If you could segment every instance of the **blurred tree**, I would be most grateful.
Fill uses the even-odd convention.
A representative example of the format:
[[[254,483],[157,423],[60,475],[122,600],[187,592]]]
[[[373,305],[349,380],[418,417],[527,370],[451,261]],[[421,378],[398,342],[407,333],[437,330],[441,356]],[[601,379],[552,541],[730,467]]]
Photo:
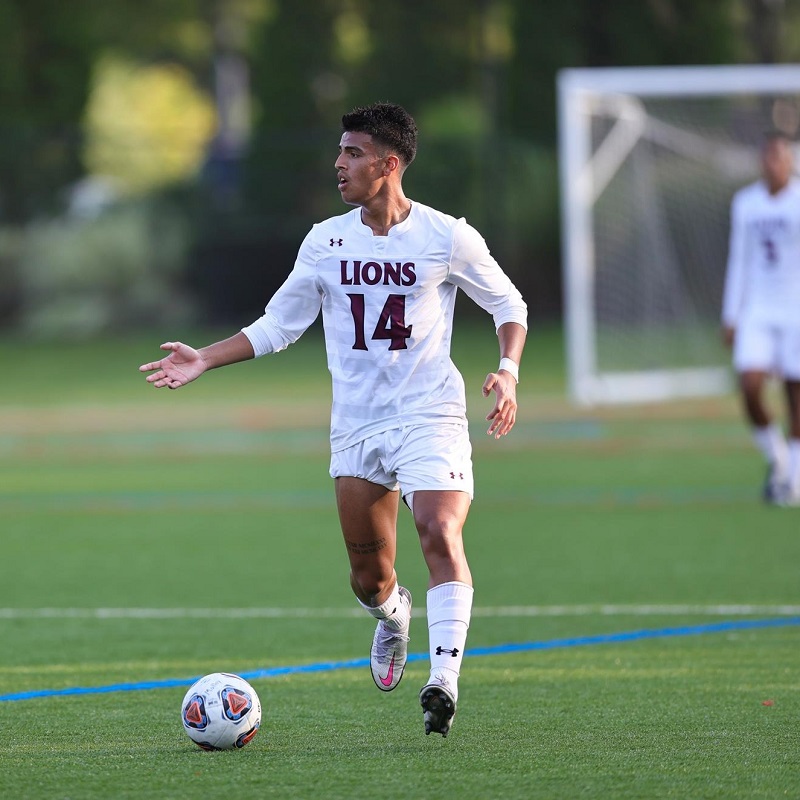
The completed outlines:
[[[745,30],[753,52],[754,60],[763,63],[774,63],[782,61],[787,50],[787,32],[792,28],[791,21],[792,17],[797,18],[798,10],[796,2],[787,6],[786,0],[746,0],[747,16],[748,20]]]
[[[180,61],[209,83],[212,42],[208,20],[215,0],[114,0],[81,0],[72,4],[58,0],[2,0],[0,8],[0,220],[20,222],[57,207],[61,189],[86,171],[81,159],[81,123],[92,86],[94,63],[111,48],[144,60]],[[237,0],[251,5],[255,0]]]
[[[84,174],[82,130],[95,65],[110,53],[140,66],[179,64],[215,101],[220,125],[206,163],[199,263],[230,278],[233,245],[243,251],[241,276],[263,268],[265,253],[278,254],[281,274],[309,223],[343,209],[332,182],[339,118],[344,109],[379,99],[402,103],[417,117],[421,130],[419,161],[407,179],[410,194],[475,223],[513,274],[536,262],[550,296],[558,279],[555,73],[563,67],[793,60],[800,54],[800,4],[776,0],[453,0],[179,0],[79,0],[0,0],[0,221],[22,222],[55,206],[61,189]]]
[[[94,48],[86,45],[94,36],[89,23],[80,12],[57,0],[33,0],[29,2],[8,2],[0,4],[0,105],[4,112],[0,124],[0,217],[12,220],[22,220],[29,216],[38,205],[45,203],[53,189],[81,173],[81,168],[75,141],[75,122],[80,118],[87,95]]]
[[[85,116],[83,163],[95,175],[112,179],[120,193],[151,190],[193,179],[204,159],[216,125],[213,104],[209,95],[198,91],[190,73],[179,64],[139,64],[120,57],[106,55],[95,63],[95,79]]]
[[[366,0],[281,0],[263,31],[252,61],[252,78],[257,125],[248,163],[249,196],[256,207],[281,219],[280,230],[306,229],[309,211],[317,217],[340,209],[337,196],[323,176],[332,178],[341,113],[355,106],[383,99],[404,105],[419,120],[421,131],[420,163],[408,176],[409,189],[422,188],[433,203],[439,198],[443,207],[484,219],[492,214],[494,206],[482,189],[490,179],[496,195],[501,177],[497,120],[503,92],[502,66],[510,55],[512,37],[507,0],[441,0],[432,4],[425,0],[378,4]]]
[[[251,73],[255,126],[246,172],[248,202],[256,209],[269,215],[278,228],[293,227],[292,220],[312,214],[317,206],[321,167],[325,154],[334,159],[335,143],[320,140],[320,133],[331,121],[331,107],[345,92],[343,78],[336,70],[334,26],[341,2],[276,2],[276,11],[262,28],[251,58]]]
[[[504,117],[506,128],[532,140],[553,145],[555,140],[556,116],[556,89],[554,77],[558,70],[567,67],[593,67],[733,63],[747,59],[747,50],[742,37],[741,24],[742,0],[705,0],[701,3],[690,0],[617,0],[607,3],[598,3],[591,0],[542,0],[535,4],[522,0],[514,0],[515,51],[509,69],[509,84]]]

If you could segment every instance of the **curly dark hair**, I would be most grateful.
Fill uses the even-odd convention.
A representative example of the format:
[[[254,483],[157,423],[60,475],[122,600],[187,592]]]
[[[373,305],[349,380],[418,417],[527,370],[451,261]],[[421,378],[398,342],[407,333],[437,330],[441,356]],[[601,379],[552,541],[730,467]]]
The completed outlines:
[[[413,117],[400,105],[380,102],[354,109],[342,117],[342,127],[345,132],[364,133],[371,135],[376,144],[390,150],[400,158],[405,167],[415,159],[417,144],[417,128]]]

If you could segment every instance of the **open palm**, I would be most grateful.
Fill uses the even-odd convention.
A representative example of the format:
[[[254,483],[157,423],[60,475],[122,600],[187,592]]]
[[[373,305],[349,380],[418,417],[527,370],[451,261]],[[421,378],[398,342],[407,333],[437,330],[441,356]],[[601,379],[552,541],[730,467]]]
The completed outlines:
[[[156,388],[164,388],[177,389],[196,379],[207,370],[207,365],[198,351],[188,345],[178,342],[168,342],[161,345],[161,349],[171,351],[170,355],[160,360],[144,364],[139,367],[140,372],[152,372],[145,379]]]

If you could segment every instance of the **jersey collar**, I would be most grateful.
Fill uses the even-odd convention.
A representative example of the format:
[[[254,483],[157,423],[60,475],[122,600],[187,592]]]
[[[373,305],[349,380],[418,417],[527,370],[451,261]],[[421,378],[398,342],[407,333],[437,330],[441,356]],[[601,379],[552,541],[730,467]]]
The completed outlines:
[[[411,208],[407,217],[401,222],[391,228],[386,237],[377,237],[373,235],[371,228],[362,221],[360,207],[353,209],[354,219],[354,228],[362,235],[371,238],[390,238],[403,234],[410,226],[417,213],[416,209],[418,205],[411,199]]]

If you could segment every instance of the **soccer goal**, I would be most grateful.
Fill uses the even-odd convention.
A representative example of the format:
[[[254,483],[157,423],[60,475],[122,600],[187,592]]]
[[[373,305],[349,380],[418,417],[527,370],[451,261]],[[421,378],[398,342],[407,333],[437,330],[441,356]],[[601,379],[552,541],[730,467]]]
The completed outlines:
[[[570,398],[581,404],[640,402],[722,393],[731,389],[730,355],[721,344],[720,311],[728,246],[730,201],[735,190],[759,177],[758,151],[763,133],[776,128],[795,136],[800,125],[800,65],[567,69],[558,74],[560,175],[562,215],[563,284]]]

